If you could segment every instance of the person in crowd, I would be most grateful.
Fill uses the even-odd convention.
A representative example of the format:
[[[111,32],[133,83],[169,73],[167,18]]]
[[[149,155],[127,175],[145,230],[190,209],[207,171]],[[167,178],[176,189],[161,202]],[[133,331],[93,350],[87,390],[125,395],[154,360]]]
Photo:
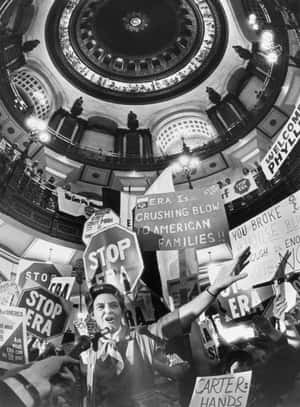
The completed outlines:
[[[274,328],[269,320],[263,316],[257,316],[251,317],[255,323],[258,336],[228,347],[227,351],[222,361],[222,369],[221,373],[232,373],[250,370],[252,371],[252,376],[250,392],[248,400],[247,407],[290,407],[294,405],[286,403],[287,399],[291,400],[300,399],[300,394],[295,385],[300,367],[300,363],[299,352],[289,345],[284,334]]]
[[[227,348],[226,353],[223,358],[221,365],[221,374],[230,374],[249,371],[252,371],[251,385],[248,397],[247,407],[263,407],[264,395],[261,381],[257,377],[257,371],[260,367],[260,363],[257,367],[257,361],[256,357],[251,350],[246,347],[242,349],[236,346],[231,346]]]
[[[31,179],[32,171],[33,164],[31,160],[27,158],[26,160],[25,158],[25,165],[23,173],[20,178],[19,182],[18,183],[18,188],[19,192],[23,192],[24,190],[28,185]]]
[[[171,355],[171,360],[173,363],[173,354],[175,357],[175,362],[173,368],[177,374],[175,378],[177,383],[178,391],[178,399],[181,407],[187,407],[189,406],[194,387],[195,381],[197,376],[197,372],[195,365],[199,360],[195,361],[191,343],[191,338],[194,325],[198,325],[196,321],[191,324],[190,332],[184,335],[170,339],[167,343],[166,352]],[[197,346],[203,353],[203,345],[199,336]],[[173,378],[175,373],[172,373],[167,376]],[[207,365],[207,360],[203,361],[200,361]],[[179,362],[176,361],[179,356]]]
[[[240,350],[236,349],[231,352],[228,352],[224,361],[224,373],[231,373],[242,372],[252,370],[254,363],[254,359],[251,353],[245,350]]]
[[[51,200],[53,192],[56,188],[55,183],[55,179],[53,176],[49,176],[51,177],[45,182],[44,186],[44,190],[41,197],[41,207],[45,209],[49,207],[51,203]]]
[[[28,191],[29,195],[32,195],[32,185],[37,175],[39,163],[38,161],[33,161],[35,162],[32,162],[30,167],[29,167],[27,171],[28,179],[27,185],[25,185],[25,186]]]
[[[262,363],[256,368],[256,378],[261,387],[261,393],[262,395],[260,404],[257,404],[258,407],[289,406],[285,402],[281,404],[283,400],[287,397],[293,388],[298,374],[300,370],[300,364],[299,351],[296,350],[288,344],[283,336],[283,339],[276,342],[270,339],[269,342],[268,350],[265,350],[265,356]],[[298,391],[298,399],[299,397],[299,389]]]
[[[63,187],[62,187],[65,191],[72,192],[72,187],[70,183],[66,183],[68,184],[63,185]]]
[[[24,366],[20,369],[9,372],[0,379],[0,396],[1,406],[10,407],[40,407],[47,397],[55,397],[55,394],[58,381],[66,384],[75,381],[74,377],[69,367],[77,365],[78,361],[68,356],[53,356]],[[56,397],[62,397],[59,393]],[[53,378],[56,378],[55,383],[53,382]]]
[[[13,161],[15,160],[19,153],[18,149],[18,145],[15,143],[13,143],[8,149],[7,154],[10,160]]]
[[[30,174],[31,178],[35,177],[37,174],[38,169],[39,165],[39,162],[38,161],[34,161],[32,164],[31,168],[31,172]]]
[[[5,189],[7,180],[7,175],[9,174],[10,162],[10,161],[5,152],[1,151],[0,154],[0,186],[1,190]]]
[[[166,314],[153,324],[130,331],[124,320],[124,298],[116,288],[109,284],[95,285],[90,290],[90,302],[89,306],[92,311],[100,332],[98,341],[94,341],[94,345],[89,354],[87,369],[87,378],[88,400],[92,405],[104,407],[130,407],[142,405],[149,407],[158,407],[153,386],[153,359],[162,339],[170,339],[188,332],[192,323],[215,299],[220,292],[235,282],[246,277],[247,273],[241,271],[249,264],[250,248],[248,247],[238,258],[233,269],[224,268],[212,285],[192,300],[173,312]]]
[[[32,177],[31,188],[32,199],[33,203],[38,204],[40,204],[40,202],[42,194],[42,190],[41,186],[43,185],[43,169],[41,168],[37,168],[37,169]]]

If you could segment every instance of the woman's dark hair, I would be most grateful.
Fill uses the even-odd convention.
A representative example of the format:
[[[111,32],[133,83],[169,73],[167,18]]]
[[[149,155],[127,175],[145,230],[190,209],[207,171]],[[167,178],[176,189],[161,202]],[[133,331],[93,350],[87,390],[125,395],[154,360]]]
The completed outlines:
[[[247,363],[250,369],[254,362],[252,355],[248,352],[244,350],[235,350],[233,351],[228,353],[225,358],[223,364],[223,369],[224,373],[226,373],[230,372],[230,369],[232,365],[236,362],[243,363]]]
[[[89,310],[91,312],[94,301],[98,295],[106,293],[111,294],[117,299],[119,303],[122,310],[124,310],[125,306],[124,302],[124,298],[120,291],[114,286],[113,285],[104,283],[105,284],[96,285],[92,286],[90,290],[89,291],[88,298],[86,298],[87,304]]]

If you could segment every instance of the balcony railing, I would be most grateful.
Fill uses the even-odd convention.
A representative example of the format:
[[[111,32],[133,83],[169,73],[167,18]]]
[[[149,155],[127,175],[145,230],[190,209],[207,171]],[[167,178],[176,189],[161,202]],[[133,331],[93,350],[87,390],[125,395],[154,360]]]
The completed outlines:
[[[0,211],[25,225],[54,238],[82,245],[81,239],[82,229],[85,219],[81,217],[76,218],[58,211],[57,204],[57,197],[55,192],[36,182],[28,177],[24,174],[24,167],[20,161],[15,161],[10,167],[10,172],[2,173],[0,189]]]

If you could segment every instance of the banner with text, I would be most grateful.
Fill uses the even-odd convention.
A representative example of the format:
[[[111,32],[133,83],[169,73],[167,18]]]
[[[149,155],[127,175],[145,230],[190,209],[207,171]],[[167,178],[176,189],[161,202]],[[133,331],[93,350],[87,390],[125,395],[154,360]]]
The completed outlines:
[[[137,233],[140,244],[144,251],[165,250],[176,250],[186,248],[205,248],[224,243],[230,244],[229,240],[228,225],[223,202],[218,185],[213,187],[170,193],[150,195],[137,198],[137,203],[135,213],[134,228]]]
[[[23,365],[28,363],[28,358],[26,336],[26,313],[24,308],[0,306],[0,367],[6,369],[11,369],[19,365]]]
[[[103,202],[98,200],[89,199],[81,195],[73,193],[64,189],[60,187],[57,187],[58,205],[60,211],[71,215],[76,217],[81,216],[85,216],[86,213],[84,209],[88,206],[92,206],[96,209],[103,207]]]
[[[195,384],[194,390],[189,407],[198,407],[203,406],[212,407],[227,406],[225,407],[233,406],[246,407],[251,383],[252,372],[250,371],[231,374],[215,376],[198,377]]]
[[[231,184],[224,184],[221,189],[221,195],[223,199],[225,204],[234,201],[243,197],[247,195],[252,192],[258,188],[254,178],[253,174],[249,172],[246,176],[240,170],[236,170],[231,177]]]
[[[299,140],[300,136],[300,103],[298,103],[295,108],[292,114],[282,130],[274,143],[261,162],[261,166],[264,173],[267,179],[271,180],[280,168],[287,158],[290,153],[294,148]]]
[[[248,277],[238,283],[239,287],[247,289],[254,285],[271,280],[274,276],[278,268],[279,264],[288,249],[291,253],[287,261],[285,269],[285,274],[300,273],[300,190],[282,201],[274,205],[265,211],[230,231],[230,238],[234,256],[236,256],[249,245],[251,249],[250,263],[247,267]],[[294,295],[285,295],[288,301]],[[286,284],[287,288],[294,290],[290,284]]]

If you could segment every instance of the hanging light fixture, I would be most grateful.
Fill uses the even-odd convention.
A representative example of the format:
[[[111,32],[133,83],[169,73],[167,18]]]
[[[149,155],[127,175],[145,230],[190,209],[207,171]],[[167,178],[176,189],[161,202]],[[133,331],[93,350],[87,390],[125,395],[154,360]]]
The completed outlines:
[[[182,153],[178,158],[172,165],[173,171],[175,173],[183,173],[188,183],[189,189],[193,189],[193,187],[191,177],[192,173],[196,171],[200,164],[198,157],[192,155],[191,149],[189,148],[185,142],[184,137],[181,138],[182,142]]]

